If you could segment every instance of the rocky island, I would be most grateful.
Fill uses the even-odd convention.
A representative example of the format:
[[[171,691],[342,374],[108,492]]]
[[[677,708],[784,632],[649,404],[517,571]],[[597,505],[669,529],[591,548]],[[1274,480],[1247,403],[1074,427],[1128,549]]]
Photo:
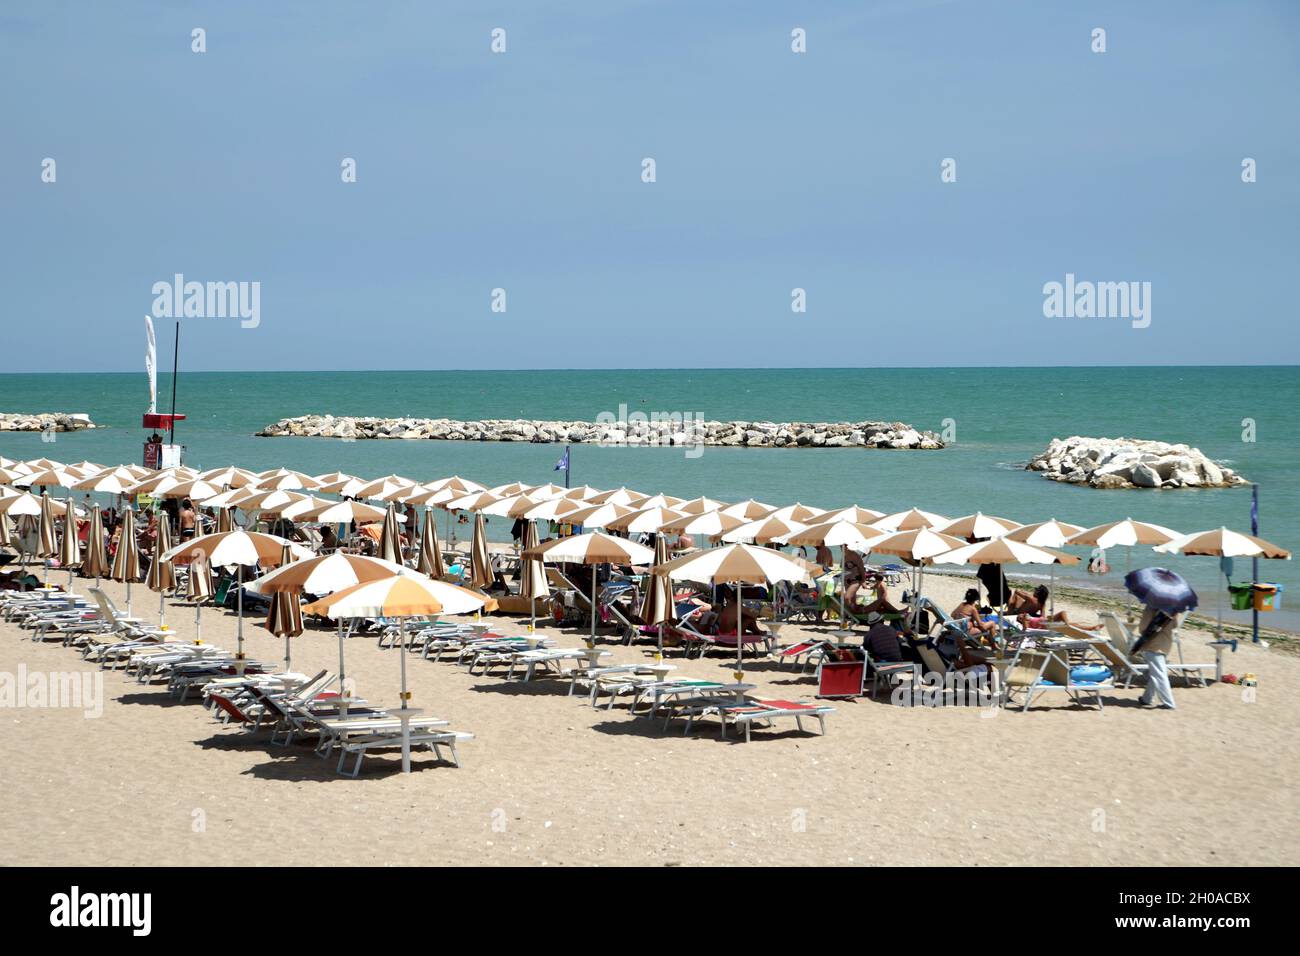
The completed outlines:
[[[1105,489],[1144,488],[1152,489],[1217,488],[1250,484],[1247,480],[1205,456],[1200,450],[1187,445],[1126,438],[1097,438],[1073,436],[1053,439],[1045,451],[1034,457],[1026,466],[1028,470],[1042,472],[1043,476],[1051,480]]]
[[[718,422],[683,416],[634,414],[607,421],[474,420],[348,417],[328,415],[307,415],[279,420],[256,433],[260,437],[315,437],[354,440],[383,439],[557,443],[656,446],[726,446],[804,448],[835,447],[923,450],[944,448],[944,442],[938,435],[898,422],[821,423],[749,421]]]
[[[41,432],[52,430],[62,432],[92,429],[96,427],[87,414],[81,413],[0,413],[0,431]]]

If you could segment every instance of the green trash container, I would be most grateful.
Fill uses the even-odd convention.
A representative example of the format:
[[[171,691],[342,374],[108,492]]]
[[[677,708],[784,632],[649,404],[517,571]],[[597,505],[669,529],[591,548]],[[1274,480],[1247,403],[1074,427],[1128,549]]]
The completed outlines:
[[[1231,605],[1233,610],[1248,610],[1253,607],[1254,599],[1254,586],[1250,584],[1235,584],[1229,586],[1231,598]]]

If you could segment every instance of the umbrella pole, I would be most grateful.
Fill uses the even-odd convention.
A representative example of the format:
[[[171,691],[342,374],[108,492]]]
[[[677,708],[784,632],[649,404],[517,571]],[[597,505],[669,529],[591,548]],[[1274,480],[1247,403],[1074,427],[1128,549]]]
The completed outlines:
[[[195,643],[201,643],[201,607],[199,602],[195,602]],[[193,567],[190,573],[194,573]]]
[[[237,568],[237,642],[236,671],[238,675],[242,677],[244,673],[245,663],[243,649],[242,618],[243,603],[242,596],[242,563]]]
[[[339,671],[338,680],[341,693],[346,694],[344,659],[344,641],[343,622],[341,617],[337,622],[337,628],[339,648]]]
[[[285,669],[286,673],[291,672],[291,661],[290,638],[289,634],[286,632],[285,639]]]
[[[590,605],[591,621],[591,641],[594,647],[595,637],[596,607],[596,582],[597,574],[596,570],[599,565],[593,564],[592,569],[591,601]]]
[[[743,604],[741,594],[741,585],[733,582],[732,586],[737,608],[736,635],[737,639],[737,666],[736,673],[740,676],[743,672]],[[736,681],[740,683],[740,677],[738,676]]]
[[[406,711],[408,707],[406,684],[406,669],[405,662],[406,656],[404,622],[404,617],[399,619],[399,654],[401,661],[401,681],[402,685],[401,704],[401,710]],[[410,774],[410,725],[409,716],[404,715],[402,719],[402,772]]]

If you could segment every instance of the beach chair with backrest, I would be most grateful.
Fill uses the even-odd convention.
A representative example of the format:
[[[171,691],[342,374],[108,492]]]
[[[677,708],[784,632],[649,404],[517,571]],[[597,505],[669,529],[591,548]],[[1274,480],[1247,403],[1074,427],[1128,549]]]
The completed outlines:
[[[1109,611],[1100,611],[1098,616],[1104,626],[1111,647],[1125,659],[1127,667],[1145,676],[1147,664],[1138,662],[1131,657],[1131,650],[1136,637],[1116,613]],[[1166,660],[1166,666],[1171,678],[1181,676],[1186,686],[1206,686],[1205,672],[1217,673],[1217,664],[1188,664],[1183,661],[1180,634],[1175,629],[1175,645],[1179,660]],[[1089,638],[1096,638],[1096,634],[1088,633]]]

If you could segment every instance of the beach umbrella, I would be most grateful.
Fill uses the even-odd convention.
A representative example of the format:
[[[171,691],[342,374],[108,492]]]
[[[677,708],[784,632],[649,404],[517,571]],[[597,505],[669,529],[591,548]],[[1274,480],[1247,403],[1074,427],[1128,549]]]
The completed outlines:
[[[636,505],[639,510],[643,510],[653,508],[662,508],[675,510],[677,505],[681,504],[684,500],[676,497],[658,493],[643,500]]]
[[[620,487],[613,490],[602,492],[589,499],[590,503],[594,505],[615,505],[634,509],[651,496],[624,487]]]
[[[228,488],[217,494],[205,499],[203,503],[203,507],[219,509],[238,506],[239,502],[256,493],[256,489],[249,484],[238,488]]]
[[[68,466],[61,462],[47,458],[43,458],[29,460],[19,463],[28,469],[30,473],[51,469],[64,469]]]
[[[517,481],[500,485],[491,488],[485,489],[486,493],[494,497],[508,497],[523,494],[527,491],[530,486]]]
[[[44,584],[48,586],[49,559],[58,556],[56,544],[54,521],[53,513],[48,495],[42,491],[38,530],[37,556],[47,559],[45,563],[45,579]]]
[[[420,548],[417,571],[435,579],[441,579],[446,573],[441,550],[436,534],[436,524],[433,518],[432,509],[426,507],[424,513],[424,519],[420,542]]]
[[[100,578],[106,576],[110,570],[106,548],[102,515],[99,504],[92,507],[85,552],[82,559],[80,572],[83,577],[95,577],[97,587]]]
[[[237,639],[236,670],[242,677],[245,658],[243,651],[243,579],[245,566],[277,567],[282,560],[285,546],[289,545],[289,554],[299,559],[313,557],[310,551],[281,537],[239,529],[227,532],[220,532],[191,540],[172,549],[163,556],[168,560],[190,563],[197,558],[205,559],[211,567],[236,567]]]
[[[131,614],[131,584],[140,578],[139,555],[135,529],[135,510],[128,507],[123,510],[119,527],[118,545],[114,554],[109,577],[114,580],[126,583],[127,614]]]
[[[195,478],[183,481],[168,488],[157,497],[176,499],[188,498],[196,502],[202,502],[217,496],[220,491],[219,487],[202,479]]]
[[[650,506],[614,519],[608,522],[607,529],[631,533],[657,533],[663,526],[690,517],[663,506]]]
[[[68,592],[72,591],[72,567],[82,563],[82,553],[78,536],[76,509],[70,497],[65,508],[64,519],[64,529],[59,551],[60,564],[68,571]]]
[[[518,516],[532,507],[542,499],[536,499],[523,495],[502,497],[478,510],[478,514],[494,516]]]
[[[566,514],[563,519],[567,523],[591,529],[599,529],[607,527],[610,522],[630,515],[634,512],[633,508],[611,502],[602,504],[592,504],[588,506]]]
[[[589,501],[596,496],[604,493],[603,489],[597,489],[587,485],[583,485],[575,488],[567,489],[562,497],[571,500]]]
[[[402,565],[372,557],[341,552],[294,560],[272,571],[250,584],[250,590],[273,595],[283,593],[293,594],[328,595],[350,588],[358,584],[386,579],[407,571]],[[345,685],[343,618],[338,620],[339,666],[339,684],[342,689]]]
[[[450,476],[422,484],[425,488],[431,491],[448,491],[459,492],[467,494],[473,492],[486,490],[485,486],[471,480],[456,476]]]
[[[1084,530],[1081,526],[1065,523],[1054,518],[1049,520],[1019,527],[1007,533],[1006,538],[1039,547],[1050,548],[1058,548],[1067,545],[1070,539]]]
[[[960,538],[985,540],[1005,535],[1009,532],[1022,526],[1019,523],[1009,519],[985,515],[979,511],[970,515],[953,519],[935,528],[937,532]]]
[[[10,485],[29,474],[31,472],[15,467],[0,467],[0,484]]]
[[[1198,596],[1185,579],[1171,570],[1157,567],[1148,567],[1135,570],[1126,575],[1124,581],[1126,589],[1143,604],[1172,616],[1195,609],[1199,602]]]
[[[119,469],[107,469],[97,474],[91,475],[76,483],[72,488],[83,491],[117,495],[126,494],[129,487],[136,483],[135,479],[127,474],[123,474]]]
[[[897,532],[876,538],[870,542],[869,550],[874,553],[888,554],[902,558],[913,567],[913,600],[912,629],[915,630],[920,611],[920,597],[923,584],[925,566],[933,563],[937,556],[963,546],[964,542],[960,539],[925,528],[920,528],[909,531]]]
[[[1163,553],[1181,553],[1185,555],[1203,555],[1220,557],[1220,569],[1227,579],[1227,567],[1222,558],[1244,557],[1288,560],[1292,557],[1290,552],[1261,538],[1222,528],[1179,536],[1161,545],[1156,546],[1153,550]],[[1216,638],[1222,639],[1222,589],[1216,588]]]
[[[449,511],[469,511],[477,513],[504,498],[515,497],[521,492],[514,492],[510,494],[497,494],[495,491],[473,492],[436,504]]]
[[[550,483],[530,487],[520,493],[536,501],[545,500],[564,496],[569,489]]]
[[[528,600],[530,620],[529,630],[531,634],[535,629],[535,601],[550,595],[550,589],[543,561],[537,558],[521,558],[521,596]],[[521,544],[521,555],[538,546],[538,536],[535,522],[530,520],[526,523]]]
[[[974,565],[997,564],[1042,564],[1052,566],[1052,590],[1054,590],[1054,564],[1078,564],[1078,557],[1049,549],[1041,548],[1004,538],[997,538],[960,547],[934,558],[934,564],[970,564]]]
[[[157,539],[155,543],[152,560],[146,580],[147,588],[159,593],[159,626],[165,623],[165,591],[175,588],[175,575],[172,562],[164,556],[171,548],[171,536],[169,522],[165,519],[158,522]]]
[[[307,605],[302,610],[307,613],[320,614],[336,619],[381,617],[398,619],[399,629],[398,645],[401,677],[401,706],[395,715],[401,720],[403,732],[402,763],[403,773],[410,771],[409,720],[419,712],[409,706],[410,694],[407,689],[406,664],[405,617],[445,614],[459,614],[481,610],[486,599],[468,590],[407,571],[389,578],[357,584]]]
[[[685,514],[682,518],[664,525],[660,531],[676,534],[701,535],[714,538],[749,523],[743,518],[726,515],[719,511],[715,510],[692,514]]]
[[[308,495],[303,500],[289,504],[280,509],[279,514],[283,518],[295,521],[306,520],[314,520],[307,517],[309,513],[342,504],[342,502],[319,498]]]
[[[1131,518],[1126,518],[1120,521],[1111,522],[1086,529],[1067,540],[1066,544],[1073,546],[1088,545],[1104,550],[1109,547],[1120,546],[1125,548],[1126,572],[1130,569],[1132,548],[1138,544],[1153,547],[1167,543],[1181,536],[1180,532],[1151,523],[1136,521]]]
[[[402,543],[398,523],[395,504],[389,503],[384,516],[379,546],[379,556],[384,560],[400,565],[404,564]]]
[[[299,596],[301,592],[278,590],[272,593],[268,615],[263,625],[271,634],[285,637],[285,672],[291,671],[291,658],[290,639],[301,634],[304,628]],[[287,541],[282,550],[280,569],[295,561]]]
[[[317,485],[314,490],[320,493],[327,493],[338,494],[345,497],[355,497],[360,490],[368,483],[364,480],[341,472],[335,472],[314,477]]]
[[[737,675],[743,671],[743,608],[740,584],[761,584],[770,586],[781,581],[808,582],[809,571],[800,563],[776,550],[744,544],[731,544],[683,556],[655,567],[654,574],[663,576],[670,581],[690,581],[712,585],[729,584],[735,587],[737,607]]]
[[[50,468],[30,473],[17,478],[12,483],[17,486],[36,487],[46,488],[59,487],[70,489],[85,477],[64,468]]]
[[[390,475],[374,480],[364,485],[356,491],[355,497],[372,499],[385,500],[397,497],[407,492],[417,484],[414,480],[395,475]]]
[[[681,503],[673,509],[686,514],[697,515],[720,510],[729,506],[726,502],[701,496]]]
[[[485,519],[481,513],[476,513],[474,522],[471,546],[471,585],[476,588],[485,588],[494,582],[494,576],[490,556],[488,551]]]
[[[675,609],[672,583],[666,576],[653,573],[653,569],[667,564],[670,559],[667,538],[659,534],[655,539],[652,572],[648,577],[645,594],[639,612],[640,618],[645,625],[657,625],[658,637],[657,641],[658,653],[662,655],[664,623],[673,619]]]
[[[228,467],[211,469],[200,473],[199,478],[219,488],[240,488],[257,483],[258,475],[245,469],[229,466]]]
[[[871,526],[881,531],[888,532],[910,531],[937,528],[950,520],[941,515],[913,508],[906,511],[897,512],[871,522]]]
[[[7,514],[0,512],[0,546],[13,546],[10,530],[10,520]]]
[[[719,540],[728,543],[766,544],[772,542],[783,542],[785,537],[799,533],[808,526],[804,523],[791,519],[780,519],[770,515],[747,523],[722,534]]]
[[[324,524],[345,523],[371,523],[384,519],[387,513],[386,509],[352,500],[340,501],[325,501],[318,499],[313,499],[317,503],[312,507],[296,513],[292,517]],[[281,513],[289,517],[289,508]],[[297,505],[289,507],[295,509]]]
[[[431,489],[425,486],[418,485],[410,489],[410,493],[400,496],[397,500],[404,504],[423,505],[439,505],[457,498],[463,497],[474,492],[467,491],[446,487],[438,489]]]
[[[869,551],[869,543],[886,535],[869,525],[850,520],[857,513],[850,513],[850,509],[842,509],[843,518],[822,522],[819,517],[816,524],[802,527],[777,540],[792,546],[836,547],[864,552]],[[844,606],[845,590],[845,579],[847,560],[841,562],[839,593],[840,619],[842,623],[847,620]]]
[[[319,483],[311,476],[292,470],[281,468],[260,473],[256,477],[253,486],[260,490],[310,491],[319,489]]]
[[[125,493],[132,497],[146,494],[158,497],[164,495],[167,491],[176,486],[197,477],[187,469],[172,468],[160,471],[128,487]]]
[[[522,513],[522,517],[529,520],[551,520],[562,521],[567,520],[567,515],[591,506],[589,502],[566,497],[560,497],[545,500],[535,504]]]
[[[798,503],[794,504],[778,508],[764,517],[797,522],[805,526],[823,523],[827,520],[835,520],[834,518],[828,519],[823,516],[827,513],[820,509]],[[851,509],[840,509],[846,511]]]
[[[83,461],[66,466],[67,470],[81,475],[83,478],[103,472],[106,468],[103,464],[92,462],[84,459]]]
[[[747,521],[752,521],[769,515],[776,510],[775,506],[756,501],[751,498],[719,509],[721,513],[728,516],[741,518]]]
[[[560,538],[521,552],[521,559],[535,559],[552,563],[577,563],[589,565],[612,564],[649,564],[653,559],[654,553],[651,549],[627,539],[614,537],[600,532],[588,532],[583,534]],[[597,576],[593,566],[590,601],[591,615],[591,639],[594,643],[597,611],[596,580]]]
[[[237,507],[246,513],[259,512],[278,514],[285,507],[307,501],[310,496],[290,490],[262,490],[250,487],[235,492],[233,497],[221,500]]]

